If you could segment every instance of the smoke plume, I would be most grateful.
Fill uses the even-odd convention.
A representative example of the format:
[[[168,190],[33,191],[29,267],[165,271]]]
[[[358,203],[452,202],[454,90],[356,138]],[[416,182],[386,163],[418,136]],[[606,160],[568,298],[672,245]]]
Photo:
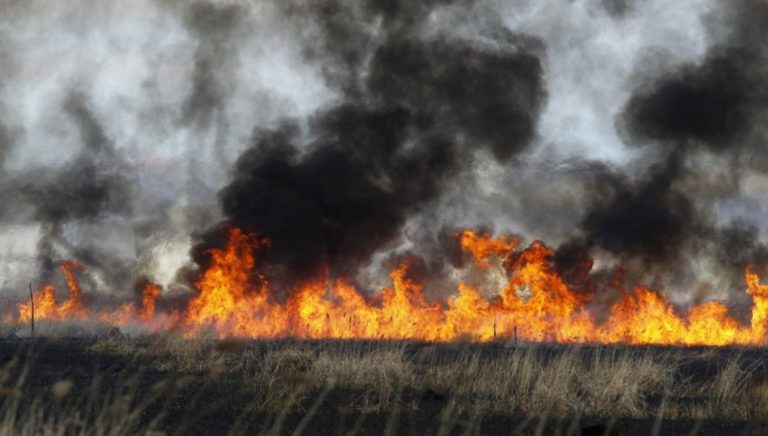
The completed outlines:
[[[238,159],[233,182],[220,192],[222,209],[233,226],[267,235],[274,241],[264,260],[266,267],[285,268],[285,276],[301,280],[322,272],[327,266],[332,276],[353,274],[378,251],[397,240],[408,217],[423,210],[431,200],[437,198],[461,167],[472,163],[475,154],[484,150],[500,162],[506,162],[530,145],[535,135],[536,122],[545,99],[545,88],[540,58],[542,47],[538,41],[503,30],[488,41],[474,41],[424,35],[424,20],[430,11],[424,3],[414,9],[393,1],[386,9],[372,2],[356,15],[342,7],[331,15],[318,16],[328,55],[317,57],[334,62],[330,69],[344,63],[344,83],[339,86],[340,103],[311,117],[304,133],[290,123],[275,129],[257,132],[252,147]],[[348,34],[366,35],[360,24],[376,20],[380,22],[376,35],[360,36],[363,45],[338,54],[335,48],[349,45]]]
[[[28,280],[56,281],[58,263],[71,258],[83,264],[84,290],[130,297],[137,276],[162,284],[166,293],[192,294],[195,275],[210,262],[208,249],[223,245],[222,228],[235,226],[271,239],[270,248],[259,253],[259,271],[282,290],[313,276],[347,277],[362,284],[380,285],[388,269],[406,257],[430,289],[456,289],[442,285],[471,276],[471,265],[459,251],[455,231],[469,227],[516,235],[524,245],[539,239],[555,249],[551,264],[576,290],[611,290],[619,269],[627,287],[639,283],[670,290],[680,302],[696,299],[693,289],[708,289],[704,298],[723,297],[743,288],[742,270],[748,262],[768,263],[767,125],[768,6],[760,0],[674,2],[617,0],[485,2],[454,0],[406,1],[178,1],[92,2],[76,0],[55,5],[41,0],[3,4],[0,76],[0,284],[4,292],[17,293]]]

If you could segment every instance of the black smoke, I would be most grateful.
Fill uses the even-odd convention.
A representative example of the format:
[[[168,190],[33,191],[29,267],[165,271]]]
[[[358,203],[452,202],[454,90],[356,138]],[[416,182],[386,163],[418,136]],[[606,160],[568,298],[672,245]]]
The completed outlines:
[[[768,17],[768,6],[763,2],[741,1],[728,11],[726,21],[731,27],[725,40],[713,45],[701,61],[683,65],[638,84],[617,119],[617,126],[629,146],[642,147],[655,163],[650,164],[643,177],[635,178],[612,171],[607,183],[591,193],[590,206],[580,224],[581,235],[572,244],[582,241],[582,248],[598,247],[648,271],[683,277],[689,275],[691,265],[706,255],[714,257],[720,275],[732,278],[735,284],[747,262],[767,262],[766,249],[753,225],[738,220],[723,224],[716,219],[714,211],[720,201],[739,192],[740,174],[763,164],[767,155],[764,123],[768,101],[765,85],[766,39],[768,32],[756,17]],[[705,176],[713,168],[702,164],[707,161],[723,162],[731,170],[726,182],[714,183]],[[707,190],[718,193],[706,195]]]
[[[470,166],[476,153],[487,153],[500,162],[508,162],[531,144],[545,96],[540,42],[500,30],[492,42],[422,36],[425,18],[442,2],[370,2],[354,11],[338,3],[319,2],[316,16],[325,40],[308,57],[330,63],[328,78],[342,97],[339,103],[312,116],[304,130],[289,122],[272,129],[256,131],[253,144],[237,161],[234,180],[219,193],[223,211],[232,225],[270,237],[273,245],[264,258],[266,270],[283,271],[282,278],[291,281],[321,272],[326,266],[333,276],[351,274],[367,263],[375,252],[397,242],[406,219],[436,199],[457,173]],[[360,24],[380,20],[378,34],[368,36]]]
[[[552,264],[574,288],[590,290],[617,265],[625,266],[625,277],[651,285],[657,278],[687,281],[700,263],[738,286],[746,262],[767,260],[764,224],[718,214],[744,192],[745,177],[768,169],[766,64],[768,7],[763,1],[739,0],[716,6],[703,16],[705,36],[679,46],[706,44],[706,53],[694,61],[650,65],[637,49],[655,38],[642,35],[629,44],[610,44],[616,58],[594,57],[592,42],[657,14],[635,0],[600,0],[589,4],[587,17],[578,1],[553,12],[567,29],[584,20],[585,28],[563,38],[551,25],[554,15],[539,6],[453,0],[406,1],[384,0],[342,1],[288,0],[272,2],[159,1],[145,26],[152,31],[137,37],[105,30],[110,52],[102,65],[100,48],[75,68],[54,62],[63,71],[52,80],[38,50],[27,50],[42,19],[27,17],[35,26],[9,23],[9,43],[20,56],[4,74],[15,85],[29,72],[33,92],[49,99],[40,107],[34,95],[17,109],[17,91],[7,93],[0,126],[1,223],[41,224],[38,261],[43,271],[55,271],[58,260],[74,257],[87,266],[83,277],[100,270],[127,291],[136,275],[156,273],[157,258],[169,239],[183,251],[186,233],[195,233],[194,263],[205,266],[206,248],[225,244],[217,220],[272,238],[261,264],[275,284],[296,281],[328,270],[332,276],[353,274],[373,261],[395,266],[403,253],[414,259],[414,275],[429,282],[432,276],[447,276],[469,264],[456,243],[455,229],[483,224],[495,233],[518,232],[523,245],[536,238],[558,246]],[[579,142],[585,117],[573,116],[575,134],[566,128],[537,140],[542,114],[555,125],[581,108],[556,106],[583,103],[588,117],[603,118],[621,97],[614,125],[625,145],[613,155],[631,162],[618,164],[542,155]],[[31,157],[16,145],[46,137],[38,132],[24,132],[28,124],[53,131],[52,149],[60,143],[55,136],[73,126],[79,134],[78,148],[60,163]],[[294,68],[294,55],[304,63],[288,81],[307,79],[307,90],[283,93],[285,84],[259,68]],[[627,59],[639,59],[626,90],[607,96],[601,82],[614,72],[621,77]],[[70,7],[95,40],[101,37],[99,19],[114,12]],[[146,81],[136,88],[112,86],[115,64]],[[552,77],[553,91],[597,100],[547,99],[546,76]],[[314,73],[320,75],[331,97],[315,97]],[[19,3],[14,17],[34,16],[39,10]],[[600,130],[586,133],[604,145],[613,142]],[[542,40],[507,29],[522,24]],[[88,56],[92,37],[75,38]],[[560,74],[564,63],[579,74]],[[675,26],[664,18],[656,30]],[[682,14],[697,15],[692,7],[681,7]],[[295,116],[309,106],[315,114]],[[679,47],[665,42],[660,51]]]
[[[764,96],[760,96],[760,75],[749,69],[749,52],[743,49],[732,49],[724,53],[713,54],[700,64],[683,66],[681,70],[654,83],[650,89],[637,91],[627,103],[624,118],[629,135],[637,141],[663,141],[675,147],[702,147],[714,152],[724,152],[741,147],[750,127],[754,126],[757,113],[764,110]]]
[[[696,213],[691,200],[680,190],[675,188],[675,182],[683,170],[678,158],[671,157],[664,162],[650,168],[644,179],[634,183],[619,179],[605,188],[607,194],[586,215],[582,223],[582,227],[588,239],[609,252],[617,254],[642,257],[650,263],[672,261],[676,259],[688,236],[699,232]]]

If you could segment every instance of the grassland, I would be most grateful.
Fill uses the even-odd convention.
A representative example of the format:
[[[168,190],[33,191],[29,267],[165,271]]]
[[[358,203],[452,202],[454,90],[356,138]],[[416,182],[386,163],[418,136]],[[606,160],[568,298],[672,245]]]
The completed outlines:
[[[485,344],[427,344],[400,342],[257,341],[189,339],[171,334],[130,338],[119,334],[85,338],[7,338],[0,341],[0,435],[75,434],[470,434],[765,434],[768,420],[768,353],[761,349],[568,346],[499,343]]]

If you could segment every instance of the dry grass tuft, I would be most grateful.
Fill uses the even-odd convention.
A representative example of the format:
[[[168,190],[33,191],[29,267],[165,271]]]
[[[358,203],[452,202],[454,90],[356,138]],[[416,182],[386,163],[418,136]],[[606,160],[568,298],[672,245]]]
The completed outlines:
[[[594,416],[643,416],[647,411],[645,399],[650,394],[661,388],[671,377],[672,366],[646,356],[637,357],[626,353],[607,352],[599,349],[587,360],[577,347],[554,357],[542,355],[532,348],[515,350],[504,356],[484,359],[476,355],[466,356],[457,361],[439,365],[431,371],[425,379],[429,388],[444,392],[463,400],[469,405],[470,400],[480,403],[486,413],[516,413],[532,416],[560,417],[589,415]]]
[[[403,346],[391,346],[380,349],[367,349],[351,347],[340,350],[331,350],[319,352],[313,361],[309,372],[314,379],[323,384],[330,384],[347,389],[361,392],[364,400],[360,409],[370,412],[384,410],[389,408],[397,395],[404,387],[413,385],[416,379],[415,371],[412,363],[406,358]]]
[[[116,355],[134,362],[136,367],[175,375],[153,386],[148,397],[137,398],[137,380],[123,379],[111,386],[105,397],[99,385],[84,390],[67,378],[59,379],[49,389],[60,410],[50,411],[34,402],[20,413],[24,377],[10,377],[10,369],[25,362],[20,357],[0,368],[0,434],[82,434],[84,422],[102,428],[126,428],[125,434],[159,431],[138,416],[145,414],[152,399],[197,383],[224,383],[248,399],[234,425],[242,425],[254,416],[269,417],[263,431],[281,430],[290,416],[305,414],[296,429],[309,425],[310,417],[329,407],[340,413],[364,417],[373,414],[387,415],[387,428],[395,429],[400,415],[439,409],[440,432],[447,433],[458,423],[472,427],[490,415],[530,417],[520,425],[599,419],[641,418],[662,420],[671,418],[747,420],[768,419],[768,380],[739,354],[734,354],[708,377],[682,377],[678,369],[689,359],[713,359],[717,357],[668,349],[617,347],[555,347],[523,346],[501,349],[462,344],[421,346],[402,343],[366,343],[278,341],[257,343],[239,340],[188,339],[174,334],[140,338],[113,336],[97,340],[88,347],[89,353]],[[150,422],[158,423],[164,413],[163,409],[150,411],[158,417]]]

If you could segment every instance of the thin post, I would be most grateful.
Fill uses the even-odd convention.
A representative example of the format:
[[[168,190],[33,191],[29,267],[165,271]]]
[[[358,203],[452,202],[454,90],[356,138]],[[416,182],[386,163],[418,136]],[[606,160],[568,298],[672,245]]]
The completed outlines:
[[[497,335],[497,313],[494,313],[494,317],[493,332],[493,336],[495,342]]]
[[[30,281],[29,286],[30,301],[31,309],[31,333],[32,337],[35,337],[35,313],[34,300],[32,290],[31,282]]]

